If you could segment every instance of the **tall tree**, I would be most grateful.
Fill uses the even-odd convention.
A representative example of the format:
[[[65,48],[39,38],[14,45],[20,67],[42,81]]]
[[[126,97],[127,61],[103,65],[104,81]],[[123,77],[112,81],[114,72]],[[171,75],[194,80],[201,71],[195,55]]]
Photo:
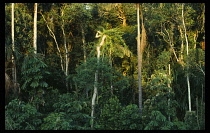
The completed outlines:
[[[66,39],[65,28],[64,11],[65,13],[66,6],[64,5],[62,10],[61,11],[61,17],[62,21],[61,28],[63,33],[63,37],[64,41],[62,42],[64,42],[65,54],[65,72],[64,72],[66,77],[67,77],[69,72],[68,71],[69,60],[68,55],[68,51]],[[66,79],[66,85],[67,93],[69,91],[68,82]]]
[[[101,52],[101,48],[103,45],[103,49],[104,55],[106,51],[106,54],[110,57],[110,61],[112,57],[110,56],[117,56],[123,58],[125,55],[129,57],[131,55],[131,51],[128,49],[123,40],[121,36],[122,36],[121,32],[117,29],[104,30],[103,28],[103,32],[99,31],[98,30],[95,37],[97,38],[101,38],[100,43],[100,44],[96,46],[97,56],[97,65],[99,65],[100,58]],[[93,124],[94,110],[96,109],[94,109],[96,97],[98,94],[98,81],[99,77],[98,76],[99,74],[98,70],[96,70],[95,75],[94,90],[92,100],[92,109],[91,113],[92,121],[91,128],[93,128]],[[112,81],[110,86],[111,90],[111,94],[113,94],[113,92]],[[112,63],[111,61],[110,63]]]
[[[141,46],[140,43],[140,21],[139,14],[140,10],[139,12],[140,8],[140,3],[137,3],[137,23],[138,27],[137,32],[137,48],[138,62],[138,82],[139,96],[139,105],[140,113],[142,113],[142,95],[141,80],[141,61],[142,63],[141,59],[142,59],[140,51]]]
[[[188,93],[188,97],[189,107],[189,111],[191,111],[191,96],[190,89],[189,74],[189,65],[188,67],[189,64],[188,59],[187,60],[187,79]],[[186,43],[186,48],[187,58],[188,58],[188,53],[189,55],[188,50],[188,40],[186,30],[184,18],[184,3],[182,3],[182,19],[184,30],[185,37]]]
[[[83,46],[84,60],[86,63],[87,53],[86,48],[85,35],[84,27],[81,23],[80,27],[81,26],[82,40]]]
[[[63,59],[61,53],[61,51],[58,44],[57,39],[54,32],[53,33],[52,27],[51,29],[48,21],[47,23],[47,21],[42,13],[40,12],[44,20],[45,21],[50,34],[50,35],[54,40],[58,51],[61,63],[61,67],[62,71],[66,71],[64,69]]]
[[[142,60],[144,49],[146,46],[146,31],[144,27],[143,15],[142,6],[141,7],[139,3],[137,3],[137,22],[138,26],[137,33],[137,47],[138,63],[138,82],[139,98],[139,104],[140,114],[142,114],[142,91],[141,76]],[[140,20],[139,15],[140,17],[139,13],[141,13],[141,37],[140,34]]]
[[[14,55],[15,51],[14,36],[14,3],[12,3],[12,6],[11,15],[12,13],[11,18],[12,22],[11,25],[12,29],[11,27],[12,39],[12,52],[13,50],[12,54],[13,52],[12,57],[12,62],[14,65],[14,67],[12,67],[12,73],[13,79],[13,83],[14,83],[18,82],[16,80],[16,71],[15,60]]]
[[[91,116],[91,122],[92,120],[91,124],[91,128],[93,128],[94,123],[93,125],[94,119],[93,120],[95,108],[95,102],[98,91],[97,87],[98,81],[98,70],[96,70],[95,74],[94,89],[92,100],[92,104],[90,105],[92,105]],[[99,65],[100,55],[100,51],[101,53],[100,49],[102,45],[103,45],[106,38],[106,35],[103,35],[102,38],[101,43],[96,47],[97,53],[97,65]],[[98,35],[100,33],[98,32],[97,31],[96,38],[102,37]]]

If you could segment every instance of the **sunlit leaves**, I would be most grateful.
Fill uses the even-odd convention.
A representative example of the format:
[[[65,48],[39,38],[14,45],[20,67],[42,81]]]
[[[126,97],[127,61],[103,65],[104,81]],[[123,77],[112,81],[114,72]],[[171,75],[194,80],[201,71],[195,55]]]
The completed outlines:
[[[131,56],[131,52],[125,43],[125,42],[122,37],[122,36],[124,33],[118,28],[117,28],[106,30],[102,28],[103,29],[103,33],[101,33],[107,36],[104,46],[105,45],[102,50],[103,52],[104,53],[109,56],[114,57],[119,57],[124,58],[122,57],[126,56],[130,57]]]

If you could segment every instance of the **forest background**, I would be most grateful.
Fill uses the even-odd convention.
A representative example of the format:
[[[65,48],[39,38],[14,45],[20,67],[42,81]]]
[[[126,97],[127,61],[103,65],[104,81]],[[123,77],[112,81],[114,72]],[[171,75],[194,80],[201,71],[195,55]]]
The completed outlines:
[[[5,130],[129,130],[133,129],[138,130],[205,130],[205,3],[141,3],[138,9],[137,3],[5,3]],[[138,70],[137,35],[138,29],[137,20],[138,16],[140,21],[141,39],[145,38],[145,46],[140,50],[142,55],[141,72],[140,80],[142,89],[142,97],[139,97]],[[140,99],[142,102],[142,111],[139,107]],[[140,16],[136,15],[140,9]]]

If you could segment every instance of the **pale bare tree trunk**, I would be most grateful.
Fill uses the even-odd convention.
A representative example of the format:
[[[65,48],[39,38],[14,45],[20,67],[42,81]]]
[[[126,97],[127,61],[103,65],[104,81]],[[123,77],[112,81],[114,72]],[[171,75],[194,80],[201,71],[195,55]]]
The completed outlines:
[[[81,23],[81,28],[82,36],[83,50],[84,56],[84,60],[86,63],[86,55],[87,57],[86,53],[86,49],[85,36],[84,28],[82,24]]]
[[[168,72],[168,76],[170,76],[171,75],[170,64],[168,64],[169,71]],[[170,109],[170,97],[168,100],[168,106]],[[171,120],[171,118],[169,114],[168,119],[170,122]],[[168,82],[168,87],[170,87],[170,84]],[[171,92],[169,88],[169,94]]]
[[[52,36],[56,44],[58,52],[59,52],[59,54],[61,62],[61,68],[63,72],[65,72],[64,68],[63,59],[61,55],[61,52],[57,42],[57,40],[54,33],[53,32],[49,26],[47,22],[42,13],[41,14],[42,16],[47,25],[47,27],[50,33],[50,36]]]
[[[139,15],[140,5],[141,4],[137,3],[137,22],[138,26],[137,33],[137,47],[138,63],[138,82],[139,98],[139,104],[140,114],[142,114],[142,95],[141,80],[141,68],[142,56],[141,51],[140,47],[141,49],[140,38],[140,20]]]
[[[12,8],[11,12],[12,16],[11,14],[11,22],[12,20],[11,25],[12,29],[11,27],[12,39],[12,48],[14,51],[14,3],[12,3]],[[12,60],[14,60],[14,56],[12,54]]]
[[[111,57],[112,54],[110,49],[110,56],[109,54],[110,58],[109,56],[109,61],[111,68],[113,67],[112,64],[112,55]],[[113,82],[111,78],[110,88],[112,96],[113,94]]]
[[[141,75],[142,60],[144,49],[145,48],[147,44],[146,43],[146,31],[144,26],[143,17],[143,13],[142,8],[141,8],[139,3],[137,3],[137,21],[138,27],[137,31],[138,29],[137,35],[138,33],[137,40],[137,47],[138,63],[138,80],[139,96],[139,103],[140,115],[142,115],[142,108],[143,110],[142,104],[143,100],[142,102],[142,90]],[[140,37],[140,23],[139,12],[141,12],[141,27],[142,25],[141,30],[142,30],[141,35],[141,40]]]
[[[34,52],[36,55],[37,51],[37,3],[35,3],[34,6],[34,36],[33,40],[34,38],[33,45],[33,46],[35,50]]]
[[[178,63],[179,61],[179,60],[174,49],[173,45],[173,41],[170,34],[169,33],[166,29],[167,28],[164,28],[166,32],[168,35],[168,42],[171,48],[171,50],[175,56],[175,57],[177,61]]]
[[[179,59],[180,63],[182,64],[184,63],[181,63],[183,60],[183,54],[184,46],[183,37],[183,33],[181,27],[180,26],[178,27],[180,32],[181,38],[181,46]]]
[[[17,92],[18,91],[20,95],[20,90],[19,86],[16,85],[18,85],[17,80],[16,65],[14,56],[15,52],[15,48],[14,37],[14,3],[12,3],[12,14],[11,12],[12,16],[11,14],[12,18],[11,17],[12,22],[11,25],[12,29],[11,27],[12,35],[12,52],[13,50],[12,55],[12,62],[14,65],[12,68],[12,74],[13,82],[12,80],[13,88],[12,86],[13,90],[13,91],[16,97],[18,95]]]
[[[196,29],[196,32],[194,34],[194,49],[196,49],[196,45],[198,44],[196,44],[198,36],[198,31]]]
[[[14,67],[12,67],[12,73],[13,79],[13,83],[14,83],[18,82],[16,80],[16,68],[14,56],[15,51],[14,36],[14,3],[12,3],[12,8],[11,15],[12,13],[11,18],[12,21],[11,24],[12,29],[11,27],[12,39],[12,52],[13,50],[12,55],[12,62],[14,65]]]
[[[68,51],[66,43],[66,37],[64,27],[65,23],[63,18],[62,21],[63,21],[62,24],[61,29],[62,29],[64,40],[65,56],[65,62],[66,60],[65,64],[66,63],[65,67],[65,71],[64,71],[66,78],[68,75],[68,63],[69,65],[68,56]],[[68,82],[66,79],[66,85],[67,93],[69,91]],[[63,17],[64,13],[63,15],[64,12],[62,10],[61,14]]]
[[[95,127],[94,126],[94,120],[93,116],[94,118],[95,105],[96,97],[98,94],[97,95],[98,91],[97,87],[98,81],[98,68],[95,73],[94,89],[92,100],[92,102],[91,106],[92,104],[91,115],[91,128]],[[107,35],[103,35],[101,43],[96,47],[97,53],[97,66],[99,65],[100,57],[100,49],[101,47],[104,43],[106,36]],[[101,36],[97,34],[101,32],[97,32],[96,37],[97,38],[101,37]]]
[[[190,89],[189,74],[189,65],[188,67],[189,63],[187,58],[187,79],[188,93],[189,108],[189,111],[191,111],[191,96]],[[182,5],[182,19],[184,30],[186,42],[186,46],[187,56],[188,59],[188,41],[187,37],[185,24],[184,19],[184,2]]]

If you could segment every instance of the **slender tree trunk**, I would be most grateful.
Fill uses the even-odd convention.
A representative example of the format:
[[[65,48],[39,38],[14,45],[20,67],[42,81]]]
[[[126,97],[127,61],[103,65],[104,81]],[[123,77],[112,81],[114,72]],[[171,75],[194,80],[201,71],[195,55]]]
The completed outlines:
[[[142,104],[143,100],[142,102],[142,91],[141,76],[142,59],[143,55],[144,49],[146,46],[146,31],[144,27],[143,17],[143,13],[142,8],[141,8],[139,3],[137,3],[137,18],[138,30],[137,34],[138,32],[137,43],[137,50],[138,54],[137,52],[138,58],[138,80],[139,96],[139,103],[140,113],[142,116],[142,108],[143,110]],[[139,12],[141,12],[141,31],[142,29],[141,36],[141,40],[140,37],[140,23]]]
[[[13,50],[12,55],[12,62],[14,65],[14,67],[12,67],[12,73],[13,79],[13,83],[14,83],[18,82],[16,80],[16,68],[14,55],[15,51],[14,36],[14,3],[12,3],[12,8],[11,15],[12,13],[11,18],[12,21],[11,24],[12,29],[11,27],[12,39],[12,52]]]
[[[37,3],[35,3],[34,6],[34,36],[33,40],[34,38],[33,46],[35,50],[34,52],[36,55],[37,51]]]
[[[85,63],[86,61],[86,55],[87,57],[86,52],[86,47],[85,38],[85,34],[84,29],[82,24],[81,24],[82,38],[83,47],[84,59]]]
[[[13,88],[12,86],[13,90],[13,91],[16,97],[18,95],[17,91],[18,91],[20,95],[20,89],[17,82],[17,75],[16,70],[15,55],[15,49],[14,34],[14,3],[12,3],[11,20],[12,20],[11,25],[12,29],[11,27],[12,39],[12,52],[13,50],[12,55],[12,61],[13,65],[12,70],[12,78],[13,78],[12,82]]]
[[[62,20],[62,24],[61,28],[63,33],[64,44],[65,52],[65,71],[64,71],[66,78],[68,76],[68,66],[69,62],[68,57],[68,50],[67,46],[66,41],[65,28],[64,30],[65,23],[63,18]],[[66,79],[66,87],[68,93],[69,91],[68,80]],[[64,13],[63,15],[64,12],[62,10],[61,14],[63,17]]]
[[[91,106],[92,104],[91,117],[91,128],[95,127],[94,126],[94,119],[93,116],[94,118],[95,105],[96,97],[98,94],[97,95],[98,91],[97,87],[98,81],[98,68],[95,73],[94,89],[92,100],[92,102]],[[99,46],[96,47],[97,53],[97,67],[99,65],[100,57],[100,49],[101,47],[104,43],[106,36],[107,35],[103,35],[101,43],[100,42]],[[99,37],[97,33],[96,36],[97,39]]]
[[[169,77],[171,75],[170,64],[168,64],[169,71],[168,72]],[[168,106],[170,109],[170,97],[168,100]],[[169,114],[168,119],[170,122],[171,120],[171,118]],[[168,87],[170,87],[170,84],[168,82]],[[169,88],[169,95],[171,91],[170,90]]]
[[[47,22],[42,13],[41,14],[42,16],[47,25],[47,27],[50,33],[50,37],[51,35],[54,40],[56,44],[58,52],[59,52],[59,54],[61,62],[61,68],[64,73],[65,71],[63,62],[63,58],[62,58],[60,49],[58,45],[57,40],[55,35],[49,26]]]
[[[189,108],[189,111],[191,111],[191,96],[190,89],[189,74],[189,65],[188,67],[189,63],[187,58],[187,79],[188,93]],[[187,56],[188,59],[188,41],[187,37],[185,24],[184,19],[184,2],[182,5],[182,19],[184,30],[186,42],[186,46]]]
[[[175,56],[175,58],[176,58],[177,62],[179,62],[179,60],[176,54],[176,52],[175,53],[174,46],[173,46],[173,38],[172,39],[170,33],[166,30],[166,27],[165,30],[168,35],[168,37],[169,39],[168,40],[169,41],[169,44],[171,49],[170,51],[172,51]],[[174,37],[172,36],[172,37]]]
[[[179,27],[179,29],[181,37],[181,47],[180,51],[179,60],[181,62],[183,61],[183,54],[184,46],[183,37],[183,33],[181,27]],[[181,63],[181,64],[182,64],[183,63]]]
[[[109,59],[110,67],[112,68],[113,67],[112,64],[112,58],[111,54],[112,56],[111,51],[110,49],[110,53],[109,57],[110,55]],[[110,88],[111,90],[111,95],[113,95],[113,82],[111,78]],[[112,74],[112,76],[113,76],[113,75]]]
[[[14,3],[12,3],[12,8],[11,12],[12,16],[11,14],[11,19],[12,23],[11,21],[11,28],[12,26],[11,30],[12,36],[11,34],[12,38],[12,49],[14,52]],[[14,61],[14,57],[12,53],[12,61]]]
[[[109,62],[111,69],[113,67],[112,64],[112,51],[113,50],[109,49]],[[110,87],[111,95],[113,95],[113,80],[111,78]],[[112,76],[113,76],[113,75],[112,74]]]
[[[199,110],[198,103],[198,95],[196,98],[196,111],[197,115],[196,113],[197,117],[197,120],[198,130],[200,130],[199,117],[199,113],[198,115]]]
[[[85,25],[81,24],[80,23],[82,37],[83,49],[84,58],[85,66],[85,70],[86,68],[86,60],[87,56],[86,52],[86,48],[85,35],[84,27],[83,26]],[[88,88],[85,89],[86,97],[88,97]],[[82,23],[82,22],[81,21],[81,23]]]
[[[198,31],[196,31],[194,35],[194,49],[196,49],[196,44],[198,35]]]
[[[141,49],[140,38],[140,22],[139,13],[140,5],[141,4],[137,3],[137,22],[138,26],[137,33],[137,47],[138,63],[138,82],[139,98],[139,104],[140,114],[142,114],[142,95],[141,80],[141,68],[142,56],[141,51],[140,47]]]

